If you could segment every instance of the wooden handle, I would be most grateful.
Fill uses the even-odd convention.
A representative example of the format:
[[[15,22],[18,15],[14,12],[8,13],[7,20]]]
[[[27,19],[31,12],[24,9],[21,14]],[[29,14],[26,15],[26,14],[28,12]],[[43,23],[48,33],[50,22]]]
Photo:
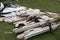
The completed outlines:
[[[13,34],[13,32],[5,32],[5,34]]]

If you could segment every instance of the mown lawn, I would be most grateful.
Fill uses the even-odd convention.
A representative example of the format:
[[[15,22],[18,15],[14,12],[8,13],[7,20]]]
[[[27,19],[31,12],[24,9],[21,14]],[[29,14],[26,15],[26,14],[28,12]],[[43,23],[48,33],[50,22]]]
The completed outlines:
[[[13,2],[15,1],[12,2],[13,4],[17,3],[17,4],[25,6],[29,8],[35,8],[44,9],[42,10],[53,12],[60,13],[60,2],[58,2],[55,0],[19,0],[19,2]],[[5,34],[5,32],[9,32],[13,30],[14,25],[12,24],[1,22],[0,23],[0,40],[19,40],[17,39],[16,38],[15,34]],[[36,36],[29,39],[27,40],[60,40],[60,26],[58,26],[58,27],[54,32],[50,34],[49,32]]]

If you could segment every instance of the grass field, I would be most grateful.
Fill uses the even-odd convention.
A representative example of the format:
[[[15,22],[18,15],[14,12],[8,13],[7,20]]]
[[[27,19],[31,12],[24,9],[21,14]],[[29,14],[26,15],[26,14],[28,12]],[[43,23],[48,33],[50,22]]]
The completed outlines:
[[[25,6],[29,8],[37,8],[42,9],[46,11],[53,12],[60,13],[60,2],[58,2],[55,0],[19,0],[19,2],[12,2],[13,4],[17,3],[17,4]],[[3,32],[8,32],[13,30],[14,25],[12,24],[1,22],[0,25],[0,40],[19,40],[17,39],[16,38],[15,34],[6,34]],[[58,28],[54,31],[52,31],[54,32],[50,34],[49,32],[39,35],[36,36],[29,39],[27,40],[60,40],[60,26],[58,26]]]

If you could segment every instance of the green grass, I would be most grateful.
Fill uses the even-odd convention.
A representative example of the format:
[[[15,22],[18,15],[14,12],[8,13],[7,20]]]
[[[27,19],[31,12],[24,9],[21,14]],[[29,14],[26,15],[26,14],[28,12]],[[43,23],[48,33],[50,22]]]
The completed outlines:
[[[46,11],[53,12],[60,13],[60,2],[58,2],[55,0],[19,0],[19,2],[12,2],[13,4],[17,3],[17,4],[25,6],[29,8],[37,8],[42,9]],[[0,25],[0,40],[19,40],[17,39],[16,38],[15,34],[6,34],[3,32],[8,32],[13,30],[14,25],[12,24],[1,22]],[[60,25],[51,35],[49,32],[39,35],[36,36],[29,39],[27,40],[60,40]]]

